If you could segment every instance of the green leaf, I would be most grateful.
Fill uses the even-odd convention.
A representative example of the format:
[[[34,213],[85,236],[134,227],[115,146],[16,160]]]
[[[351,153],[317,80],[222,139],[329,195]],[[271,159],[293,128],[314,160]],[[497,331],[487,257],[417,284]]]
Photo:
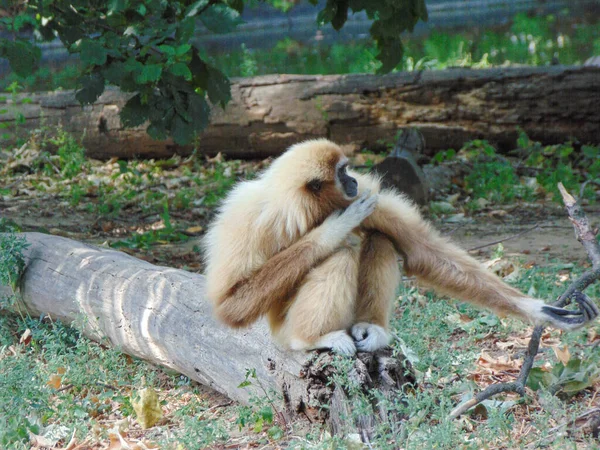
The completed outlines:
[[[542,368],[532,368],[529,376],[527,382],[527,386],[534,390],[538,390],[543,387],[547,387],[552,384],[552,383],[555,378],[551,373],[541,369]]]
[[[186,54],[191,49],[191,45],[189,44],[185,44],[178,46],[175,50],[175,54],[178,56],[182,56]]]
[[[141,71],[135,78],[138,83],[145,84],[158,81],[160,79],[162,72],[162,66],[159,64],[147,64],[143,66]]]
[[[173,46],[167,45],[162,45],[158,46],[158,49],[166,55],[169,56],[175,56],[176,52],[175,48]]]
[[[0,57],[8,59],[12,70],[18,75],[24,77],[28,76],[33,72],[34,72],[41,55],[41,52],[39,48],[28,42],[19,40],[13,41],[6,39],[0,39]]]
[[[196,25],[194,17],[188,17],[179,23],[175,35],[175,40],[179,42],[188,42],[192,37],[195,31]]]
[[[164,140],[168,137],[167,130],[162,122],[151,122],[147,129],[147,133],[155,140]]]
[[[383,39],[377,42],[379,50],[379,53],[376,58],[382,62],[382,66],[376,71],[380,74],[389,72],[395,68],[401,61],[403,53],[403,46],[402,41],[399,39]]]
[[[123,108],[120,113],[120,118],[124,127],[135,127],[141,125],[148,120],[149,111],[150,107],[146,104],[142,104],[141,95],[138,94],[129,99]]]
[[[343,0],[338,2],[335,14],[331,22],[334,29],[338,31],[342,28],[346,21],[348,17],[348,0]]]
[[[207,70],[208,74],[206,88],[207,93],[210,100],[213,104],[219,104],[224,108],[231,98],[230,81],[222,72],[217,69],[207,65]]]
[[[201,88],[208,93],[209,98],[212,103],[216,104],[220,103],[223,108],[231,98],[230,82],[224,74],[217,69],[207,64],[201,59],[197,49],[193,48],[192,58],[189,66],[194,76],[194,85]]]
[[[582,154],[587,158],[591,159],[595,159],[600,157],[600,147],[596,147],[587,145],[583,145],[581,148]]]
[[[272,423],[273,421],[273,411],[271,407],[272,406],[264,406],[264,407],[260,409],[259,413],[261,418],[266,422],[268,423]]]
[[[83,86],[76,94],[76,99],[83,104],[91,104],[95,102],[104,91],[105,83],[104,77],[98,72],[95,72],[91,74],[80,78],[79,83]]]
[[[208,5],[209,1],[210,0],[201,0],[193,3],[186,9],[185,14],[186,17],[191,17],[195,16],[199,12]]]
[[[207,29],[216,33],[222,34],[231,32],[240,24],[243,22],[238,11],[224,4],[215,4],[210,7],[200,15],[200,19]]]
[[[123,79],[127,74],[127,72],[124,67],[124,63],[120,61],[115,61],[103,68],[102,73],[103,75],[108,82],[116,85],[120,85]]]
[[[321,25],[332,22],[337,10],[335,0],[328,0],[324,8],[318,13],[316,21],[317,21],[317,24]]]
[[[282,428],[276,425],[268,429],[267,433],[271,439],[276,440],[282,439],[284,436],[284,432]]]
[[[171,134],[175,143],[179,145],[184,145],[190,143],[193,139],[195,135],[194,128],[193,124],[184,120],[179,114],[176,114],[173,120],[171,128]]]
[[[111,15],[113,14],[122,12],[126,9],[128,5],[128,1],[126,0],[110,0],[106,3],[108,3],[108,10],[107,15]]]
[[[194,124],[196,132],[200,132],[208,126],[209,122],[210,112],[210,108],[204,96],[196,93],[188,94],[188,103],[189,101],[188,114],[190,115],[192,123]]]
[[[104,65],[106,62],[108,53],[106,48],[102,44],[97,41],[92,40],[87,38],[81,40],[81,42],[78,47],[80,53],[80,57],[82,62],[87,65]]]
[[[185,63],[181,62],[179,62],[169,67],[169,72],[176,76],[180,76],[184,78],[188,81],[192,79],[192,74],[189,68]]]

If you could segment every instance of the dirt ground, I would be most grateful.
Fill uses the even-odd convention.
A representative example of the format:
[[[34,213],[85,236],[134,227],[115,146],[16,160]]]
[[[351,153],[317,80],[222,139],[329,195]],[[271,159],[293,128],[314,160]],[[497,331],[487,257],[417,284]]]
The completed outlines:
[[[445,235],[474,255],[483,259],[487,258],[496,247],[498,241],[502,241],[505,255],[521,258],[525,261],[541,265],[559,257],[562,262],[583,263],[588,259],[584,249],[574,238],[572,226],[562,207],[551,204],[520,204],[504,210],[496,210],[464,218],[458,222],[450,222],[441,217],[431,219],[434,225]],[[112,219],[101,218],[81,210],[75,211],[67,205],[51,197],[44,199],[21,198],[0,200],[0,216],[15,222],[25,231],[39,231],[66,237],[98,245],[114,242],[138,227],[150,226],[161,218],[156,214],[146,216],[124,214]],[[184,243],[168,243],[155,245],[148,249],[124,249],[129,253],[153,263],[186,269],[201,273],[200,256],[196,248],[201,237],[200,233]],[[180,228],[199,226],[206,227],[210,217],[198,217],[193,211],[172,213]],[[600,217],[600,210],[597,206],[585,209],[593,223]]]

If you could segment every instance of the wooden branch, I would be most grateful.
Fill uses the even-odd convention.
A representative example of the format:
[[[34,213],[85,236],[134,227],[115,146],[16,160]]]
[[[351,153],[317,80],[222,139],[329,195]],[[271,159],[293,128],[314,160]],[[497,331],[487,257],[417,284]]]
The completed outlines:
[[[123,352],[175,370],[240,402],[248,402],[250,396],[273,392],[284,400],[284,409],[288,415],[300,414],[316,419],[326,419],[329,413],[320,406],[327,406],[332,423],[339,423],[341,412],[329,405],[334,394],[334,387],[328,382],[335,371],[330,354],[286,352],[273,343],[266,323],[262,322],[246,330],[231,330],[214,320],[209,302],[204,298],[205,280],[203,276],[176,269],[156,266],[118,251],[100,248],[64,238],[36,233],[23,233],[30,245],[25,253],[27,264],[21,280],[18,294],[21,306],[33,316],[45,315],[69,323],[76,321],[83,326],[84,333],[92,339],[120,348]],[[361,374],[364,390],[381,388],[383,392],[393,392],[407,382],[412,381],[409,364],[401,358],[392,358],[390,349],[373,354],[359,354],[355,361],[355,372]],[[348,424],[345,429],[352,428],[352,433],[369,436],[373,433],[372,426],[382,420],[374,414],[368,425]],[[244,388],[239,387],[250,368],[256,370],[256,385]],[[0,297],[12,295],[10,288],[0,285]]]
[[[383,149],[382,140],[392,142],[398,129],[416,127],[424,134],[428,154],[450,148],[461,148],[464,142],[473,139],[487,139],[502,149],[514,149],[519,126],[533,139],[548,145],[573,140],[585,143],[599,143],[598,125],[600,119],[600,68],[552,66],[547,67],[494,68],[477,70],[464,68],[439,71],[401,72],[381,76],[360,74],[323,76],[311,75],[273,75],[232,80],[232,100],[225,109],[213,108],[210,125],[201,136],[197,147],[199,152],[209,155],[222,152],[231,157],[261,157],[277,155],[292,144],[315,137],[327,137],[336,142],[360,148]],[[146,125],[131,129],[123,129],[118,115],[130,95],[109,87],[95,104],[83,107],[77,102],[73,91],[21,94],[13,104],[10,96],[2,107],[8,111],[0,116],[0,123],[11,126],[21,113],[27,121],[0,140],[4,147],[18,138],[28,138],[33,130],[60,126],[82,139],[89,156],[95,158],[169,157],[175,154],[190,154],[195,146],[179,147],[171,141],[154,141],[146,134]],[[19,101],[24,98],[31,100],[25,104]]]
[[[582,292],[593,283],[600,278],[600,245],[596,239],[596,232],[592,229],[588,218],[583,210],[577,203],[574,197],[567,192],[563,185],[559,182],[558,187],[560,191],[570,219],[574,227],[576,239],[584,246],[592,263],[592,267],[571,283],[553,306],[564,307],[576,293]],[[534,362],[535,357],[538,353],[544,326],[536,326],[533,331],[519,376],[515,382],[499,383],[491,385],[471,399],[459,405],[450,413],[449,418],[456,418],[463,414],[471,408],[497,394],[507,392],[515,392],[524,397],[526,383]]]

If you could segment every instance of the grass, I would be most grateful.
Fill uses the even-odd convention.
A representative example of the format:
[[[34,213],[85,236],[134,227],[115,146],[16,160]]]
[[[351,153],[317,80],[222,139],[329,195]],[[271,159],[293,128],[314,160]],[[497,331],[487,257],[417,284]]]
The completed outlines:
[[[29,448],[30,433],[68,441],[72,433],[91,444],[106,443],[115,426],[126,426],[125,438],[151,441],[165,448],[208,448],[224,443],[303,448],[347,448],[348,443],[332,437],[318,424],[302,428],[298,423],[284,424],[276,418],[281,399],[264,391],[247,406],[233,405],[215,408],[215,401],[187,378],[152,366],[106,345],[93,342],[83,335],[84,321],[71,327],[47,318],[0,316],[0,448]],[[536,363],[528,396],[523,400],[507,394],[459,420],[449,421],[447,415],[456,404],[493,382],[513,380],[531,329],[518,320],[502,319],[462,304],[442,300],[408,283],[401,285],[392,324],[397,350],[408,349],[418,378],[418,388],[406,391],[402,401],[376,400],[405,417],[401,435],[380,429],[375,448],[443,448],[522,447],[548,438],[553,449],[592,444],[574,428],[572,436],[549,435],[547,431],[598,404],[598,324],[571,334],[551,330],[543,336],[544,347]],[[45,153],[44,148],[12,155],[3,171],[7,185],[25,175],[22,184],[3,194],[9,196],[25,185],[28,202],[39,194],[40,207],[55,198],[80,217],[90,211],[105,223],[117,223],[111,245],[147,255],[166,243],[181,243],[191,237],[187,223],[205,224],[224,195],[240,177],[251,178],[265,163],[200,159],[195,156],[158,161],[112,161],[107,164],[83,159],[80,145],[67,135],[58,135],[53,144],[58,146],[56,154]],[[473,141],[457,152],[449,150],[434,158],[436,164],[468,164],[473,174],[464,178],[463,199],[480,197],[501,205],[523,199],[521,167],[536,169],[538,190],[526,194],[539,201],[551,200],[553,180],[560,176],[576,192],[581,181],[599,178],[598,147],[542,146],[521,135],[517,151],[509,157],[501,156],[486,141]],[[541,267],[513,261],[518,270],[512,282],[522,291],[546,299],[554,299],[582,269],[556,261],[545,261]],[[142,430],[132,404],[142,388],[156,390],[165,418],[146,432]],[[9,234],[0,238],[0,281],[11,284],[18,279],[23,246]],[[560,363],[550,347],[561,345],[569,349],[570,360]],[[359,398],[352,404],[355,415],[370,409],[370,398]],[[347,360],[339,359],[337,382],[346,382]],[[372,165],[379,156],[365,151],[361,156],[365,165]],[[251,367],[241,385],[258,384]],[[507,367],[480,360],[484,353],[505,363]],[[590,182],[582,191],[590,202],[595,189]],[[4,221],[0,231],[15,230],[14,225]],[[596,285],[587,294],[597,299],[600,290]],[[492,257],[507,258],[500,247]],[[141,217],[148,215],[154,217],[149,225]]]
[[[223,431],[224,425],[218,421],[203,421],[198,418],[207,407],[206,402],[197,400],[199,393],[190,385],[188,380],[177,375],[169,375],[141,361],[132,358],[115,349],[106,348],[83,337],[78,330],[53,321],[28,318],[22,321],[0,316],[0,393],[0,445],[4,448],[29,448],[29,433],[51,436],[53,432],[67,442],[73,433],[83,441],[94,432],[99,440],[107,439],[109,430],[103,423],[110,416],[113,423],[120,418],[135,417],[131,404],[136,392],[143,387],[151,387],[163,393],[167,388],[181,406],[181,412],[177,406],[171,416],[172,423],[183,422],[188,440],[202,436],[192,448],[197,448],[227,438]],[[19,338],[27,330],[31,331],[31,341],[19,344]],[[162,438],[164,444],[177,438]],[[162,395],[163,401],[169,404],[169,397]],[[184,403],[179,397],[190,397]]]

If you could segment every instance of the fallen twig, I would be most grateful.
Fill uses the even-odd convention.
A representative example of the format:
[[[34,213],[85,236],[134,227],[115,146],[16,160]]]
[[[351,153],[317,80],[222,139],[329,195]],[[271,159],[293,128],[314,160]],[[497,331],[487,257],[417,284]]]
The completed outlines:
[[[481,245],[468,249],[468,251],[473,251],[488,247],[494,245],[513,239],[519,237],[536,229],[540,227],[537,223],[536,225],[532,227],[522,231],[516,234],[496,241]]]
[[[558,186],[560,191],[570,219],[574,227],[576,239],[583,245],[592,263],[592,267],[570,284],[553,306],[563,307],[576,292],[581,292],[594,282],[600,278],[600,245],[596,239],[595,233],[584,211],[577,203],[574,197],[569,194],[560,182]],[[541,325],[535,327],[531,337],[520,373],[516,381],[491,385],[471,399],[459,405],[450,413],[449,418],[453,419],[458,417],[474,406],[488,399],[497,394],[505,392],[515,392],[524,397],[526,383],[535,358],[539,351],[540,341],[544,329]]]

